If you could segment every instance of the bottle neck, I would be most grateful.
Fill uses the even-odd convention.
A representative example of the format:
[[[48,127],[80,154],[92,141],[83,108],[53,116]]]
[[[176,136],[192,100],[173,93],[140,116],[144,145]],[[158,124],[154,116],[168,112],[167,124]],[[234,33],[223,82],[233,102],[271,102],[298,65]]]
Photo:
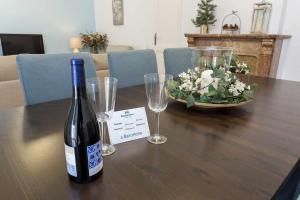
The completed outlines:
[[[73,100],[74,98],[76,99],[83,98],[87,98],[86,87],[84,86],[85,87],[81,86],[73,86]]]
[[[72,82],[73,94],[73,98],[77,99],[80,97],[86,98],[87,94],[86,93],[86,88],[85,77],[84,66],[82,65],[73,65],[71,66],[72,72]]]

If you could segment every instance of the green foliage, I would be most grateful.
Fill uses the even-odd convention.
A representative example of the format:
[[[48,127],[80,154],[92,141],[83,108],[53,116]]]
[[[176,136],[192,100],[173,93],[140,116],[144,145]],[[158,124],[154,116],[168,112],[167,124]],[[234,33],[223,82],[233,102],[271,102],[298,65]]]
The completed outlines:
[[[197,15],[195,19],[192,19],[193,24],[197,27],[199,27],[202,25],[214,25],[217,20],[216,21],[215,15],[214,13],[217,6],[214,4],[212,4],[213,0],[201,0],[201,3],[198,3],[198,6]]]
[[[216,89],[211,85],[209,85],[208,89],[208,93],[206,94],[208,97],[212,97],[217,95],[218,93]]]
[[[220,68],[218,69],[219,68],[214,68],[213,71],[214,77],[222,79],[225,77],[225,71],[224,70]]]
[[[251,72],[251,67],[245,63],[243,62],[242,64],[238,59],[238,58],[237,54],[233,54],[232,57],[230,65],[229,70],[234,73],[247,74]]]
[[[238,58],[237,60],[237,54],[234,53],[232,56],[232,57],[231,61],[230,66],[232,66],[236,67],[237,66],[237,62]]]
[[[187,97],[186,102],[187,100],[187,108],[188,108],[192,107],[195,103],[195,99],[193,95],[191,94]]]
[[[201,103],[209,103],[211,101],[210,98],[205,95],[201,95],[199,101]]]
[[[168,85],[168,89],[171,90],[172,90],[179,86],[179,83],[177,81],[171,80],[167,83]]]
[[[246,101],[254,98],[254,96],[253,91],[247,90],[248,91],[244,91],[242,95],[242,96]]]

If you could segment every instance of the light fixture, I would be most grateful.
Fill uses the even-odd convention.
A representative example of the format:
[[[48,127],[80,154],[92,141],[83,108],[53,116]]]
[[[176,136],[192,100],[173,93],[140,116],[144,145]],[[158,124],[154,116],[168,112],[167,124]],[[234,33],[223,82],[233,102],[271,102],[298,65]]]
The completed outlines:
[[[79,48],[81,48],[81,41],[80,37],[72,37],[71,39],[70,37],[69,45],[72,50],[73,48],[73,53],[79,53]]]

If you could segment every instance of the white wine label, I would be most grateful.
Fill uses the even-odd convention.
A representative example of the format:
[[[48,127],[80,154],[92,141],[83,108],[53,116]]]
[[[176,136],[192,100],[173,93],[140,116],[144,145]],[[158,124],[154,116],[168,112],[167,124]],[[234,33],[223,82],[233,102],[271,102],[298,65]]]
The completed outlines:
[[[103,167],[102,150],[102,144],[100,141],[96,143],[96,144],[88,146],[87,149],[88,158],[89,172],[89,176],[92,176],[99,172],[102,168]]]
[[[67,166],[67,170],[69,174],[75,177],[77,177],[76,161],[75,156],[74,148],[70,147],[65,144],[65,151]]]

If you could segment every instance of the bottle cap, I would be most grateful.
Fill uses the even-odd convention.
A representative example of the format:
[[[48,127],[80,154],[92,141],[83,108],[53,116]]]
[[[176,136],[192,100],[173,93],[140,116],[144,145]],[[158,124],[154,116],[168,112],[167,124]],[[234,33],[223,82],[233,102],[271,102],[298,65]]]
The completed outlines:
[[[84,60],[81,58],[72,58],[70,62],[72,66],[73,65],[84,65]]]

